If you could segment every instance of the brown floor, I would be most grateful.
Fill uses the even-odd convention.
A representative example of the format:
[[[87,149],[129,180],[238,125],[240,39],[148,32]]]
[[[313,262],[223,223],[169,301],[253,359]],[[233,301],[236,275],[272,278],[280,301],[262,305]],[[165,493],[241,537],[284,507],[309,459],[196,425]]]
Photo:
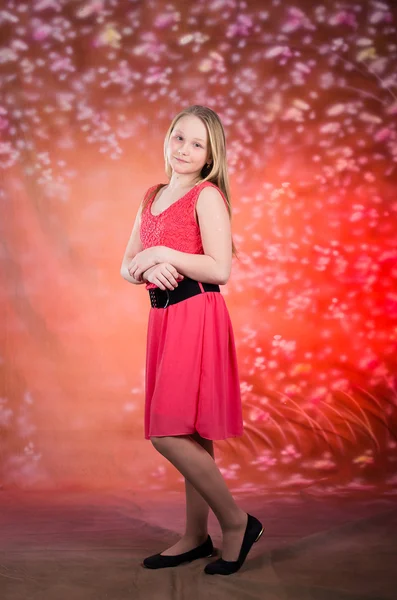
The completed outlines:
[[[230,577],[210,576],[203,573],[204,564],[213,559],[204,559],[172,569],[152,570],[144,569],[140,564],[143,557],[161,551],[177,540],[184,524],[184,499],[182,493],[169,493],[156,500],[129,491],[99,492],[21,492],[1,491],[0,499],[0,600],[106,600],[230,599],[347,600],[397,600],[397,500],[390,497],[369,497],[321,498],[297,496],[236,497],[241,507],[261,519],[265,526],[265,533],[251,551],[242,569]],[[220,530],[214,516],[210,512],[210,533],[217,548],[221,545]]]

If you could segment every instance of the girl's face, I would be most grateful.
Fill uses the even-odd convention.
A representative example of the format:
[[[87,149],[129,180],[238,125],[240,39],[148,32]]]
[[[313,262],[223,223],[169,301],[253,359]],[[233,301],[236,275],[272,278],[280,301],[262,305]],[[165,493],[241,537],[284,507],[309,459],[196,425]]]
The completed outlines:
[[[178,120],[171,134],[168,145],[167,152],[167,158],[174,172],[182,174],[195,174],[199,175],[203,167],[207,161],[208,153],[208,136],[206,127],[202,121],[197,117],[193,115],[186,115]]]

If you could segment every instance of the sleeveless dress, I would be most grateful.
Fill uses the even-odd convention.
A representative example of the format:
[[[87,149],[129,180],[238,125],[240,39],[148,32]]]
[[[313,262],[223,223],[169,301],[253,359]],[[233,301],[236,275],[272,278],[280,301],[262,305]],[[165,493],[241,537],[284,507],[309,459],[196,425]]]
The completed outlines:
[[[197,295],[163,309],[150,307],[147,336],[145,384],[145,407],[144,430],[145,437],[187,435],[197,432],[204,438],[216,440],[242,436],[243,432],[242,409],[236,351],[233,330],[225,300],[220,292],[203,292]],[[149,188],[145,196],[150,198],[142,212],[140,234],[143,249],[161,244],[186,253],[204,254],[199,226],[195,218],[195,207],[200,191],[207,186],[214,186],[226,201],[222,191],[209,181],[197,185],[157,216],[150,211],[158,185]],[[147,289],[155,288],[155,284],[146,284]]]

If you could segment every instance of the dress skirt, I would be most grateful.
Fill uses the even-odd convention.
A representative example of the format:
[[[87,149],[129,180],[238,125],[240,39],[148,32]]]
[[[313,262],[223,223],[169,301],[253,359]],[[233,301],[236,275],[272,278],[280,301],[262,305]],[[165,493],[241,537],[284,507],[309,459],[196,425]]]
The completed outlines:
[[[197,432],[204,438],[216,440],[242,436],[243,432],[242,409],[236,351],[232,326],[225,300],[220,292],[204,292],[163,309],[150,308],[147,336],[145,386],[145,437],[187,435]]]

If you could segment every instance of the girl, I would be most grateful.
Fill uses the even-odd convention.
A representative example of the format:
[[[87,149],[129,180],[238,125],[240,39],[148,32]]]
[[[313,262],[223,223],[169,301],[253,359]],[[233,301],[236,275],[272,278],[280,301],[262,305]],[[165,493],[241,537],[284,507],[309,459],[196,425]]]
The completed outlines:
[[[217,114],[206,106],[194,105],[176,115],[167,132],[164,145],[165,168],[170,183],[153,186],[147,192],[138,212],[122,263],[121,274],[126,280],[136,284],[146,283],[151,303],[148,326],[146,359],[145,438],[150,439],[155,448],[175,466],[185,479],[186,503],[186,527],[184,535],[178,543],[162,552],[144,559],[143,566],[150,568],[169,567],[212,555],[214,550],[207,528],[210,507],[218,518],[223,536],[222,558],[206,565],[204,573],[229,575],[240,569],[251,547],[264,532],[259,520],[243,511],[235,502],[214,460],[213,441],[243,435],[242,411],[234,336],[228,311],[219,286],[226,284],[230,276],[232,255],[236,253],[231,234],[231,208],[226,159],[226,144],[223,126]]]

